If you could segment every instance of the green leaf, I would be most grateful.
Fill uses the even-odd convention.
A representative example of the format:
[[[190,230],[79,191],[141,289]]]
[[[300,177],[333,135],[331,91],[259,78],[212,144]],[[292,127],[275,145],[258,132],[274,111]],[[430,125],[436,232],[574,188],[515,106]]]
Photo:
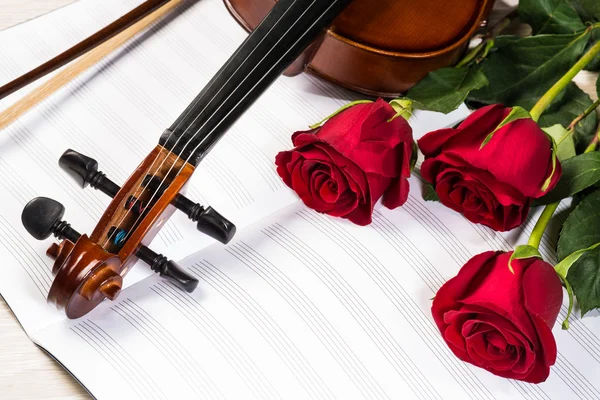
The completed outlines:
[[[600,22],[600,2],[597,0],[567,0],[578,13],[584,22],[593,24]],[[585,67],[586,70],[591,71],[600,71],[600,56],[599,54],[592,62]],[[595,42],[596,41],[600,40],[600,30],[596,29],[592,34]],[[590,48],[593,44],[593,41],[589,46]]]
[[[551,137],[556,144],[556,155],[561,162],[572,157],[576,155],[574,142],[573,135],[566,129],[560,124],[556,124],[556,125],[542,129],[547,135]]]
[[[596,22],[600,21],[600,2],[597,0],[568,0],[569,4],[574,8],[585,22]]]
[[[588,71],[593,71],[597,72],[600,71],[600,55],[597,55],[584,69]],[[588,45],[588,47],[586,51],[590,49],[596,42],[600,40],[600,29],[595,29],[592,33],[592,39]],[[596,23],[598,23],[597,20]]]
[[[577,299],[582,315],[594,308],[600,307],[600,190],[597,190],[583,199],[568,217],[563,226],[558,243],[558,255],[560,262],[554,268],[559,275],[566,278],[570,284]]]
[[[447,114],[460,106],[465,100],[470,91],[481,88],[488,84],[488,81],[483,73],[477,65],[468,67],[454,68],[450,67],[446,68],[442,68],[429,73],[426,77],[419,82],[407,92],[407,97],[416,102],[416,107],[421,109],[440,112]]]
[[[568,34],[583,31],[585,27],[576,9],[565,0],[520,0],[519,5],[519,15],[522,21],[528,24],[532,27],[534,34]]]
[[[574,304],[574,295],[572,287],[568,281],[568,280],[564,278],[559,275],[560,278],[566,289],[568,296],[569,302],[567,314],[563,322],[562,323],[562,329],[564,330],[568,330],[569,328],[569,320],[572,313],[573,308]]]
[[[516,260],[521,259],[536,258],[543,259],[537,248],[530,245],[518,245],[515,249],[509,260],[508,266],[510,271],[514,274],[514,271],[512,267],[512,261],[516,259]]]
[[[489,82],[487,86],[471,92],[467,99],[480,103],[488,104],[501,103],[507,106],[520,106],[529,110],[549,88],[564,75],[583,53],[590,36],[588,32],[582,34],[562,35],[540,35],[521,38],[517,37],[503,36],[497,38],[497,49],[480,65]],[[553,124],[542,124],[548,126]]]
[[[570,268],[568,276],[568,280],[578,301],[582,316],[591,310],[600,307],[600,247],[597,247],[592,250],[585,252]]]
[[[574,252],[567,256],[555,266],[555,270],[562,278],[566,279],[571,268],[586,252],[591,251],[600,246],[600,243],[597,243],[585,249],[578,250]]]
[[[432,201],[439,202],[440,200],[433,186],[434,185],[432,185],[428,183],[424,183],[423,191],[423,195],[422,196],[425,201]]]
[[[516,106],[517,107],[513,107],[511,111],[503,121],[489,134],[485,138],[480,147],[480,149],[484,147],[492,138],[496,131],[500,130],[504,126],[516,120],[521,119],[531,118],[530,112],[520,107]]]
[[[410,99],[404,98],[397,98],[390,101],[389,103],[396,112],[396,114],[387,122],[390,122],[395,119],[401,116],[408,121],[411,117],[413,113],[413,103]]]
[[[592,152],[583,154],[573,157],[561,162],[562,170],[562,174],[560,179],[555,188],[549,193],[538,200],[537,204],[549,204],[572,196],[592,186],[600,181],[600,152]]]
[[[590,97],[573,83],[571,83],[560,98],[552,104],[539,120],[540,126],[551,126],[557,124],[568,126],[571,122],[585,111],[593,102]],[[597,122],[597,116],[593,113],[578,124],[573,138],[578,152],[583,152],[591,140],[595,133]]]
[[[569,255],[579,250],[588,248],[600,242],[600,190],[597,190],[584,198],[570,214],[566,220],[562,228],[557,247],[559,260],[563,259]]]

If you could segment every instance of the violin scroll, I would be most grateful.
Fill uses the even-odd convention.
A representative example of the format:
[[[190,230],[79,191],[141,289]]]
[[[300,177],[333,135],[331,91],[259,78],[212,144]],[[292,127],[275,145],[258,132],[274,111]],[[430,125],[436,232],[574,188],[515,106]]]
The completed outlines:
[[[62,242],[52,244],[46,254],[54,260],[53,273],[55,277],[48,295],[48,301],[64,311],[69,318],[78,318],[88,313],[106,298],[113,300],[117,298],[123,286],[123,278],[138,259],[149,265],[151,269],[187,292],[194,292],[199,281],[171,260],[144,245],[151,240],[175,209],[180,209],[192,220],[198,223],[199,230],[224,243],[229,242],[235,232],[235,226],[210,207],[204,207],[188,199],[179,193],[191,173],[181,174],[189,166],[177,160],[169,160],[172,155],[158,147],[138,168],[122,189],[99,170],[97,161],[73,150],[65,151],[58,164],[84,188],[88,185],[109,195],[113,200],[91,236],[82,235],[62,219],[65,213],[65,207],[55,200],[44,197],[35,198],[24,207],[21,220],[26,229],[35,239],[44,240],[53,235]],[[176,174],[169,171],[176,168]],[[155,166],[159,163],[167,166]]]

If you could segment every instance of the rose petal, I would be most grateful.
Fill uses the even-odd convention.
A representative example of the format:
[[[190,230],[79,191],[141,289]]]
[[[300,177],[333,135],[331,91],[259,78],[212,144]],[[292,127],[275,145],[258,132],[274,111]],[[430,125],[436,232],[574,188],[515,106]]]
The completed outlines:
[[[398,118],[388,122],[396,113],[393,109],[385,100],[380,99],[373,103],[356,105],[327,121],[318,131],[316,135],[311,131],[294,133],[294,145],[303,146],[308,144],[321,143],[332,148],[341,155],[356,164],[366,173],[375,173],[391,178],[396,177],[401,172],[409,169],[410,155],[412,148],[412,130],[406,120]],[[409,157],[401,157],[405,150],[398,151],[399,146],[406,146]]]
[[[426,157],[432,157],[438,155],[444,146],[450,142],[455,137],[460,135],[468,138],[474,142],[481,141],[500,124],[510,111],[500,104],[494,104],[479,109],[475,111],[468,117],[461,124],[457,129],[443,129],[431,132],[422,137],[418,142],[418,146]]]
[[[486,274],[482,274],[480,280],[472,286],[474,290],[461,300],[463,304],[479,306],[492,311],[512,322],[525,336],[532,343],[537,343],[537,334],[527,312],[523,306],[524,302],[522,286],[523,282],[523,275],[534,259],[520,259],[511,261],[514,273],[509,270],[508,263],[512,252],[500,254],[495,258],[493,264],[489,266]]]
[[[488,251],[475,256],[472,258],[461,268],[456,277],[449,280],[439,289],[432,303],[432,314],[438,328],[443,333],[446,327],[444,320],[444,314],[452,310],[456,310],[460,307],[459,300],[467,295],[474,279],[481,272],[485,273],[490,267],[488,263],[493,262],[494,258],[501,252]]]
[[[552,142],[533,120],[528,118],[516,120],[504,126],[496,131],[489,142],[481,148],[480,143],[469,137],[464,136],[444,148],[444,154],[460,157],[473,167],[490,172],[499,181],[505,183],[516,189],[523,195],[535,198],[541,196],[541,191],[543,184],[549,175],[548,170],[552,160]]]
[[[408,179],[404,178],[401,178],[393,180],[384,193],[383,198],[382,204],[389,209],[394,209],[403,205],[407,201],[410,189],[410,185]]]
[[[540,346],[543,351],[543,357],[545,365],[550,366],[555,363],[557,354],[556,343],[551,331],[555,323],[561,308],[563,297],[562,285],[556,273],[551,265],[541,260],[535,260],[529,267],[525,273],[523,279],[524,304],[531,317],[540,341]]]

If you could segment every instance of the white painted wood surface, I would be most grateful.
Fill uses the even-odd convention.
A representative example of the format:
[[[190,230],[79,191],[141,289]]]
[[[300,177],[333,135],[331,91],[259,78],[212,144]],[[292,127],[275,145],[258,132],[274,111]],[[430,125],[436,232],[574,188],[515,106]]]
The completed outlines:
[[[0,297],[0,398],[7,400],[28,399],[50,400],[55,399],[86,399],[90,398],[80,385],[53,360],[31,342],[3,300]],[[76,0],[0,0],[0,30],[10,27],[69,4]],[[595,75],[584,73],[576,79],[580,85],[595,98]]]

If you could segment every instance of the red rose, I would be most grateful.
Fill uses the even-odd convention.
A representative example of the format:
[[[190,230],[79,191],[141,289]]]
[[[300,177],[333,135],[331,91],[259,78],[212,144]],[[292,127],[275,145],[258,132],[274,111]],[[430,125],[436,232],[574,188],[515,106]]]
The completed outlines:
[[[459,272],[457,276],[445,283],[435,296],[432,307],[433,317],[444,339],[455,355],[464,361],[485,369],[498,376],[534,383],[544,382],[549,374],[549,367],[555,363],[557,352],[556,344],[551,330],[557,318],[562,302],[562,286],[558,276],[551,265],[537,258],[512,260],[513,274],[507,266],[512,253],[490,251],[473,257]]]
[[[413,145],[411,128],[404,118],[400,117],[391,120],[396,114],[394,107],[380,99],[373,103],[355,105],[328,120],[322,127],[309,131],[293,133],[292,139],[295,149],[278,153],[276,159],[277,171],[285,183],[296,192],[305,204],[319,212],[348,219],[356,224],[365,225],[370,223],[374,205],[383,195],[383,204],[389,208],[398,207],[406,201],[409,190],[410,164]]]
[[[561,167],[552,150],[552,141],[531,118],[516,119],[498,128],[512,110],[501,105],[490,105],[474,112],[456,129],[443,129],[429,133],[419,140],[418,144],[425,157],[421,170],[423,178],[432,184],[442,203],[448,207],[463,214],[470,221],[483,224],[499,231],[507,231],[520,225],[527,216],[532,200],[541,197],[555,186],[561,176]]]

